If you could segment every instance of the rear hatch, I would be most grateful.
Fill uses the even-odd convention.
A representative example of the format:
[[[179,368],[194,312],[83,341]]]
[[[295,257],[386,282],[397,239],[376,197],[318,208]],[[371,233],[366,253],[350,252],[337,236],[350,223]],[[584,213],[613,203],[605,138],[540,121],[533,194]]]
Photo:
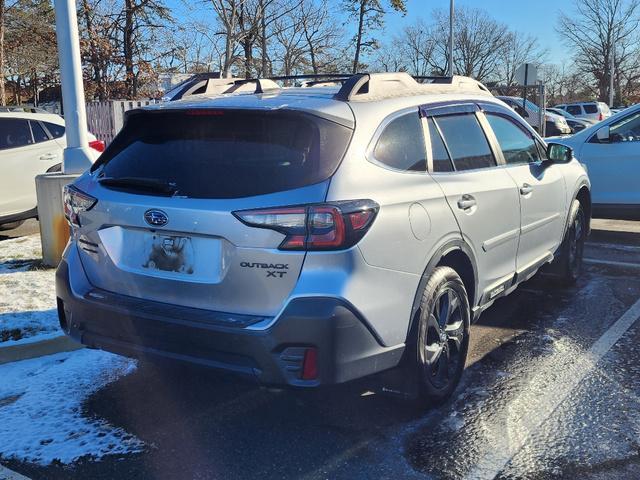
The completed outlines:
[[[90,282],[100,289],[144,299],[223,312],[270,316],[277,313],[296,284],[306,252],[278,250],[286,235],[270,229],[252,227],[240,221],[232,212],[245,210],[324,202],[329,180],[337,168],[348,146],[352,130],[331,120],[292,110],[265,111],[251,110],[198,110],[141,111],[130,115],[124,128],[95,165],[91,177],[75,186],[97,199],[95,206],[81,215],[78,242],[81,259]]]

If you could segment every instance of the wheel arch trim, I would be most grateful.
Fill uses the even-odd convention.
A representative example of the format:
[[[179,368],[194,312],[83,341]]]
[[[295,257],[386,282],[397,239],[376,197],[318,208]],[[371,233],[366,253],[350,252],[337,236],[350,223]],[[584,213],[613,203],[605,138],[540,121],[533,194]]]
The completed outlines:
[[[407,339],[409,338],[414,327],[416,314],[419,308],[423,290],[431,275],[443,258],[447,255],[455,251],[461,251],[467,257],[471,264],[473,271],[474,293],[473,298],[469,298],[469,303],[472,310],[471,315],[473,319],[473,310],[476,302],[478,287],[478,275],[476,259],[472,249],[465,240],[461,238],[448,240],[439,247],[432,256],[422,274],[415,294],[411,310],[411,314],[407,332]]]

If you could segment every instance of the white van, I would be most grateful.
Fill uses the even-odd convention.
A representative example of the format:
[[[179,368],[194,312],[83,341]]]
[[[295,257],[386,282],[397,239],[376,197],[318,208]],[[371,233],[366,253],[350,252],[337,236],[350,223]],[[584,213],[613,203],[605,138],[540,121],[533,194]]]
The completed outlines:
[[[597,102],[581,102],[557,105],[556,107],[564,110],[578,118],[592,120],[596,122],[604,120],[612,115],[610,110],[607,104],[603,102]]]

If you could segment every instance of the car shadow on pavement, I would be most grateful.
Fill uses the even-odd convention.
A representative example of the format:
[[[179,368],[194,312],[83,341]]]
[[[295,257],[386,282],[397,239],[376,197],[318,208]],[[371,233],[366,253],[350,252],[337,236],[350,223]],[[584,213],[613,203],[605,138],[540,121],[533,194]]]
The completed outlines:
[[[346,452],[365,447],[381,435],[387,427],[412,421],[424,414],[420,409],[396,399],[371,392],[366,380],[335,387],[328,387],[315,390],[271,389],[240,379],[196,367],[170,367],[141,361],[136,372],[115,382],[93,395],[86,404],[86,414],[101,417],[135,435],[147,444],[147,451],[128,462],[129,478],[247,478],[247,471],[254,478],[296,478],[319,471]],[[105,459],[95,472],[89,462],[78,465],[83,474],[95,478],[109,478],[109,464],[118,460]],[[181,452],[175,456],[167,452]]]

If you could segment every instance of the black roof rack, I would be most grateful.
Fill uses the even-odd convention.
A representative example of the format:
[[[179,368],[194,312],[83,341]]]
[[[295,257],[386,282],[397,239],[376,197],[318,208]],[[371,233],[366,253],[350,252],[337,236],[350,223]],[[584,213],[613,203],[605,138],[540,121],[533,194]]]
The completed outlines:
[[[360,93],[368,93],[368,88],[370,76],[367,72],[362,74],[356,74],[352,76],[343,84],[338,93],[334,94],[335,99],[343,101],[349,101],[352,95]]]

